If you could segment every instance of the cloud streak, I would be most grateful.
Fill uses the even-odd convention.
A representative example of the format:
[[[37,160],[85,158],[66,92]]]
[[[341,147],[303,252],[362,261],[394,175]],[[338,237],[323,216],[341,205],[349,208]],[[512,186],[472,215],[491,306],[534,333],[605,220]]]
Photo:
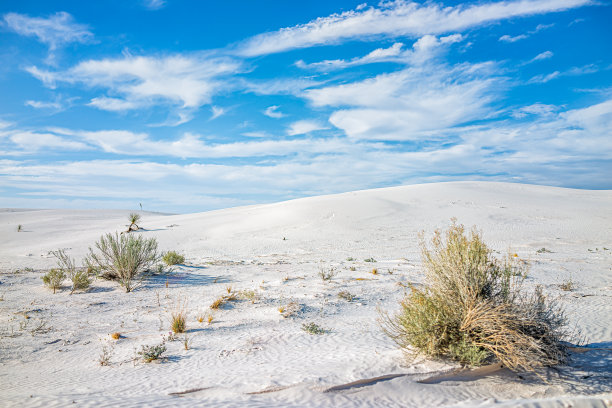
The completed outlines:
[[[446,7],[433,3],[420,4],[412,1],[398,0],[384,3],[379,7],[354,10],[317,19],[305,24],[284,28],[280,30],[255,36],[238,45],[235,52],[239,55],[251,57],[288,51],[294,49],[333,44],[348,40],[365,40],[377,38],[381,36],[393,38],[401,36],[418,37],[429,34],[434,35],[456,32],[506,19],[560,11],[592,4],[592,0],[520,0],[481,4]]]

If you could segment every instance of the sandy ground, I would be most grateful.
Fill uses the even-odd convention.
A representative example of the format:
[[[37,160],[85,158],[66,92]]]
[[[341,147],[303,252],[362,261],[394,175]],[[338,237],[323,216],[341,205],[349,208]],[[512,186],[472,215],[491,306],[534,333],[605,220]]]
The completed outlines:
[[[41,275],[57,264],[50,251],[63,249],[79,263],[101,234],[125,229],[128,211],[88,210],[0,210],[0,406],[155,406],[255,406],[310,407],[329,406],[476,407],[497,406],[551,407],[612,406],[612,242],[612,192],[576,190],[502,183],[463,182],[408,186],[356,192],[194,214],[168,215],[142,212],[141,235],[157,238],[161,250],[176,250],[186,256],[185,265],[176,266],[174,272],[154,277],[133,293],[126,293],[114,283],[97,279],[88,292],[71,294],[67,288],[54,294],[42,285]],[[458,367],[445,361],[407,360],[377,324],[378,309],[395,311],[408,283],[423,282],[418,243],[420,230],[428,237],[437,228],[446,228],[453,216],[466,226],[477,225],[489,246],[503,255],[510,251],[529,264],[528,288],[540,283],[548,295],[558,299],[566,310],[571,325],[580,330],[590,351],[573,354],[569,365],[546,371],[547,382],[502,370],[483,376],[434,378]],[[169,340],[170,312],[179,301],[187,302],[189,350],[184,349],[185,335]],[[133,359],[142,345],[160,344],[165,337],[167,350],[163,362],[146,364]],[[213,312],[208,306],[229,288],[243,297]],[[328,331],[323,335],[310,335],[301,326],[312,321]],[[319,278],[319,271],[335,268],[336,274],[329,283]],[[294,316],[283,317],[278,308],[297,304]],[[356,297],[352,302],[337,297],[340,291],[348,291]],[[108,366],[99,365],[103,348],[107,350]],[[341,386],[348,383],[382,376],[381,380]],[[212,312],[212,324],[196,319]],[[561,284],[571,282],[572,290],[562,290]],[[122,334],[118,341],[110,337],[115,331]]]

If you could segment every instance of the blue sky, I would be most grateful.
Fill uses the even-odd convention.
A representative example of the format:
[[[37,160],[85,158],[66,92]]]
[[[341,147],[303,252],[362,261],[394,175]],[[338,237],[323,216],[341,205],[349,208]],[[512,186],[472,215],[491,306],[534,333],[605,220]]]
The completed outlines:
[[[612,189],[612,6],[609,1],[571,0],[446,1],[365,3],[361,1],[191,1],[187,0],[97,1],[38,1],[0,2],[0,207],[55,208],[117,208],[180,212],[191,212],[355,190],[406,184],[461,180],[505,181],[590,189]]]

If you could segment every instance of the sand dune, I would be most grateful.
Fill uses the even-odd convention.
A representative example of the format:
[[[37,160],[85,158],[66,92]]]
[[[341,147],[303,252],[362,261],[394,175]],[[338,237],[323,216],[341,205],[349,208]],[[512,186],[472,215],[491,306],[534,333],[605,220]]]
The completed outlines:
[[[91,210],[0,210],[0,386],[5,406],[63,406],[75,402],[79,406],[417,406],[523,406],[527,407],[610,406],[612,386],[612,191],[589,191],[504,183],[459,182],[385,188],[193,214],[173,215],[142,212],[141,235],[158,239],[161,250],[176,250],[186,255],[186,262],[169,275],[152,278],[139,290],[126,294],[112,282],[97,280],[88,293],[53,292],[42,286],[41,272],[56,265],[50,251],[62,248],[79,262],[102,233],[124,230],[129,211]],[[442,381],[418,381],[446,374],[458,367],[445,361],[406,361],[377,325],[377,307],[395,311],[408,283],[421,282],[418,233],[447,227],[452,216],[467,226],[477,225],[489,246],[503,254],[510,250],[531,265],[526,285],[540,284],[566,308],[570,323],[580,329],[592,351],[574,354],[570,364],[548,372],[548,383],[502,370],[478,377],[451,376]],[[169,331],[169,310],[179,297],[188,301],[191,348],[185,351],[182,338],[167,343],[166,360],[160,364],[133,363],[135,352],[143,344],[158,344]],[[239,300],[214,313],[213,324],[199,323],[195,317],[208,311],[210,303],[227,289],[255,291],[256,299]],[[329,330],[325,335],[308,335],[300,326],[312,321]],[[295,317],[283,318],[277,308],[295,301],[300,307]],[[109,367],[98,364],[102,346],[112,348]],[[330,283],[318,277],[320,267],[339,271]],[[357,297],[352,303],[336,296],[344,289]],[[564,292],[559,284],[572,280],[576,289]],[[115,341],[108,334],[119,331],[124,337]]]

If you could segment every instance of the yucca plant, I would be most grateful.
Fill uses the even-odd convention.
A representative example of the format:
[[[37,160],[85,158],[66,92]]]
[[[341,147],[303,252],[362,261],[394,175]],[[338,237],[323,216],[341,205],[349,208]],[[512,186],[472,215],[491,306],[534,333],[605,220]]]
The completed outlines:
[[[392,316],[382,313],[384,331],[409,355],[420,354],[436,357],[448,357],[464,364],[476,366],[495,359],[514,371],[535,371],[541,367],[554,365],[564,362],[566,358],[566,350],[561,341],[567,334],[563,329],[566,321],[562,310],[552,302],[548,301],[539,286],[530,295],[521,287],[525,274],[515,272],[522,268],[511,255],[500,261],[492,257],[492,252],[483,242],[480,234],[474,228],[468,236],[464,227],[453,222],[447,233],[436,230],[429,249],[422,239],[422,256],[426,279],[424,288],[410,287],[410,291],[402,301],[400,312]]]
[[[128,217],[128,219],[130,223],[127,231],[128,233],[132,231],[139,230],[140,228],[137,224],[141,219],[141,215],[136,213],[130,213]]]
[[[95,245],[97,252],[90,247],[86,259],[87,265],[96,270],[100,271],[101,277],[106,279],[115,280],[129,292],[140,286],[145,275],[149,270],[151,266],[157,262],[159,258],[157,251],[157,241],[153,238],[146,239],[141,236],[110,234],[102,235],[100,239]]]

